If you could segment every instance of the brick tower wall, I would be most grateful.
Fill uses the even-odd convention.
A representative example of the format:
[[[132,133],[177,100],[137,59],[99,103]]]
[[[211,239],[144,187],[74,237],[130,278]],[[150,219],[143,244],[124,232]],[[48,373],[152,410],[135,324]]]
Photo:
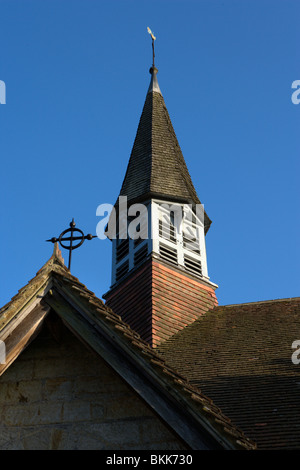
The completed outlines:
[[[153,259],[152,272],[152,336],[153,346],[157,346],[165,340],[194,321],[209,310],[214,308],[218,303],[214,289],[192,276],[188,276],[186,272],[173,268]]]
[[[105,295],[107,305],[137,332],[152,346],[155,347],[194,321],[207,311],[217,306],[218,302],[213,287],[177,268],[166,264],[159,260],[151,258],[141,267],[121,283]]]
[[[116,314],[120,315],[125,322],[129,324],[131,328],[135,330],[142,338],[150,344],[152,344],[152,323],[151,319],[152,315],[152,264],[150,259],[146,263],[122,282],[114,289],[110,291],[105,295],[106,303]]]

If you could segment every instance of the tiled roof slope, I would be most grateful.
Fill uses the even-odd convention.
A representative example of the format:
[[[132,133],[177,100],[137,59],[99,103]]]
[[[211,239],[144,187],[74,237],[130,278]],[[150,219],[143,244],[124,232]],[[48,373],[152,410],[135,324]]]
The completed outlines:
[[[300,365],[294,365],[291,359],[293,351],[292,342],[300,339],[300,298],[287,299],[229,306],[221,306],[210,311],[160,346],[159,351],[168,363],[175,368],[213,400],[235,424],[241,428],[250,438],[257,442],[258,449],[289,449],[300,448]]]
[[[127,169],[119,196],[127,196],[129,202],[142,200],[155,197],[169,199],[173,201],[195,204],[201,204],[190,176],[166,107],[163,96],[154,88],[150,86],[147,94]],[[211,222],[205,213],[205,227],[207,232]]]
[[[100,299],[76,278],[70,272],[64,265],[60,251],[55,247],[53,255],[37,273],[35,277],[28,282],[9,303],[0,309],[0,335],[10,323],[24,312],[29,310],[30,305],[37,299],[41,301],[53,296],[56,292],[70,300],[72,304],[89,319],[90,324],[95,326],[95,335],[92,335],[94,341],[99,328],[110,336],[112,341],[119,347],[123,348],[123,360],[124,362],[128,353],[132,360],[138,361],[139,367],[143,367],[147,376],[152,376],[152,381],[157,379],[157,383],[164,389],[164,393],[170,394],[170,399],[179,401],[185,412],[191,416],[191,422],[198,422],[198,426],[202,426],[211,433],[220,445],[232,449],[255,449],[255,444],[224,415],[219,407],[214,405],[213,401],[194,386],[182,375],[166,364],[164,359],[155,351],[133,330]]]
[[[52,272],[68,273],[68,270],[65,265],[60,250],[55,243],[53,254],[50,258],[27,284],[19,290],[17,294],[6,304],[0,309],[0,332],[8,325],[10,321],[18,315],[20,311],[24,309],[37,297],[46,290],[51,287],[51,280],[49,276]]]

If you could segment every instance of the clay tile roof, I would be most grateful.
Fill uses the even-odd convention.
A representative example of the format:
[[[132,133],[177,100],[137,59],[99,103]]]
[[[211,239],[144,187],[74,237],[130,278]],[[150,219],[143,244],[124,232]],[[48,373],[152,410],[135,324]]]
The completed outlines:
[[[55,271],[61,273],[65,273],[69,272],[64,263],[61,252],[57,244],[55,242],[53,253],[51,257],[28,283],[27,285],[23,286],[11,300],[0,309],[0,332],[8,324],[10,320],[34,298],[49,284],[49,274]]]
[[[147,368],[154,368],[163,379],[168,382],[168,390],[172,387],[182,395],[182,399],[191,405],[191,410],[204,416],[215,430],[232,444],[233,448],[239,449],[254,450],[256,446],[255,442],[248,438],[243,431],[236,426],[231,421],[213,401],[210,397],[206,396],[198,387],[193,385],[188,379],[174,368],[167,364],[164,358],[145,341],[135,331],[107,306],[81,283],[69,273],[62,276],[60,272],[56,272],[54,286],[60,286],[66,292],[71,289],[73,300],[77,297],[82,308],[86,307],[88,312],[92,315],[94,319],[100,318],[111,325],[111,326],[120,336],[127,343],[138,350],[147,363]]]
[[[189,173],[164,101],[157,82],[155,69],[152,73],[152,77],[144,105],[124,180],[119,196],[127,196],[129,202],[136,202],[152,198],[164,199],[192,204],[201,204],[198,197]],[[207,231],[212,221],[205,213],[205,230]]]
[[[226,415],[252,439],[257,443],[258,448],[267,449],[292,449],[300,447],[300,429],[299,425],[300,413],[300,365],[293,364],[291,357],[293,352],[292,343],[300,338],[300,298],[287,299],[218,307],[204,315],[160,346],[159,351],[169,365],[175,368],[181,373],[195,386],[199,388],[219,406]]]
[[[184,411],[200,428],[204,426],[205,432],[209,432],[218,443],[226,448],[237,449],[247,449],[252,450],[256,448],[255,443],[245,435],[243,431],[236,426],[231,421],[214,402],[175,368],[167,364],[164,358],[147,343],[101,300],[74,276],[70,272],[65,266],[59,250],[56,246],[52,256],[30,281],[18,293],[10,302],[0,309],[0,334],[19,314],[23,310],[28,311],[29,307],[37,298],[52,306],[51,299],[57,295],[62,296],[65,300],[70,299],[72,307],[77,306],[82,315],[86,316],[90,325],[94,325],[97,331],[102,328],[104,333],[110,335],[111,340],[123,350],[122,361],[129,353],[131,361],[137,361],[144,369],[146,376],[152,375],[152,380],[157,380],[158,385],[175,400],[178,400]]]

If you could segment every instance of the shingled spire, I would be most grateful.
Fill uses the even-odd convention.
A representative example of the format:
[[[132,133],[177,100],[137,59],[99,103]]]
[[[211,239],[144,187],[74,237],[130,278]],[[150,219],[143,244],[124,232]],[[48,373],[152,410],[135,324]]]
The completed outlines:
[[[218,304],[215,292],[217,285],[212,283],[208,277],[205,236],[211,222],[206,214],[199,210],[200,202],[190,176],[168,113],[157,79],[157,69],[154,63],[154,39],[152,35],[153,63],[150,69],[151,79],[125,176],[119,196],[127,197],[127,205],[132,211],[124,214],[120,203],[117,219],[118,233],[112,239],[112,284],[110,290],[104,295],[107,305],[146,340],[154,348]],[[139,237],[123,236],[124,220],[129,230],[131,224],[136,224]],[[132,204],[142,203],[137,210],[141,214],[146,207],[146,216],[137,223],[132,219],[135,209]],[[148,222],[147,229],[141,220]]]
[[[151,79],[132,150],[127,169],[119,196],[127,196],[129,204],[148,200],[153,198],[189,204],[201,204],[190,176],[167,110],[157,79],[158,70],[155,66],[150,68]],[[209,228],[211,221],[205,213],[205,233]]]

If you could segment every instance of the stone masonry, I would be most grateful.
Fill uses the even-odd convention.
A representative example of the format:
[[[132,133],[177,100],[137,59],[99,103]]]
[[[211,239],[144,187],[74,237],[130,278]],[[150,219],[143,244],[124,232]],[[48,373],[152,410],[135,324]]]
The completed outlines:
[[[59,449],[115,450],[128,449],[176,450],[185,448],[179,438],[168,428],[133,390],[98,356],[87,348],[64,326],[58,343],[45,326],[41,333],[7,370],[0,379],[0,449],[29,449],[36,450]]]

